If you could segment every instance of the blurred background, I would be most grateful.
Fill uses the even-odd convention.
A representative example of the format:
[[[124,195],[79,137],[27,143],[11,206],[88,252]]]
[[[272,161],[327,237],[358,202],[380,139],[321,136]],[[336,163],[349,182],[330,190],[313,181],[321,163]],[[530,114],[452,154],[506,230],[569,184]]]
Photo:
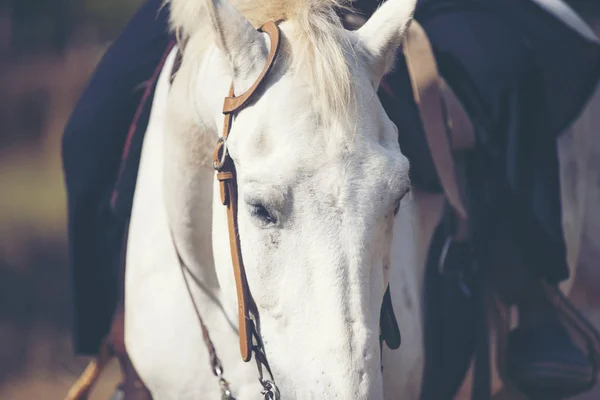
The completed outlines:
[[[0,0],[0,400],[61,400],[88,360],[74,358],[70,340],[71,311],[66,246],[66,203],[60,154],[62,131],[71,110],[99,58],[143,0]],[[107,399],[118,378],[118,368],[110,368],[92,398]]]
[[[0,400],[62,399],[70,386],[82,371],[88,360],[74,357],[70,340],[70,297],[66,247],[66,207],[60,152],[62,130],[73,105],[102,54],[143,0],[1,0],[0,5]],[[600,294],[585,282],[600,281],[599,271],[583,270],[578,273],[572,297],[600,328]],[[600,31],[600,3],[595,0],[572,0],[572,4]],[[114,366],[105,373],[92,399],[107,399],[118,378],[118,369]],[[600,165],[597,165],[598,175],[595,198],[600,200]],[[600,389],[579,399],[600,399]],[[599,235],[587,234],[600,242],[600,227],[591,227]],[[600,254],[586,254],[597,264]]]

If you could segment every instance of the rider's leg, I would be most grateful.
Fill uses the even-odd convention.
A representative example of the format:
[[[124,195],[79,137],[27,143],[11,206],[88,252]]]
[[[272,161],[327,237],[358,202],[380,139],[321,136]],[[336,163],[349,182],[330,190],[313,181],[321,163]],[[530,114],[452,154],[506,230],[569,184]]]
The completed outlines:
[[[466,102],[471,115],[484,129],[479,138],[479,157],[489,158],[482,165],[489,165],[501,173],[487,177],[486,185],[497,186],[490,191],[494,196],[480,197],[481,201],[490,202],[490,210],[502,210],[501,218],[511,219],[509,235],[518,236],[519,250],[528,253],[527,265],[555,284],[568,276],[565,245],[560,224],[560,190],[555,145],[556,126],[549,124],[551,110],[542,109],[540,105],[548,103],[546,82],[539,77],[551,74],[582,80],[573,82],[573,87],[577,87],[593,78],[593,65],[570,66],[560,70],[556,63],[540,63],[538,49],[532,46],[544,46],[541,42],[523,40],[523,33],[505,15],[501,17],[493,13],[467,8],[461,10],[454,6],[448,13],[442,11],[420,21],[428,34],[438,57],[440,71]],[[520,327],[511,337],[510,352],[518,355],[515,364],[516,374],[529,385],[544,388],[558,383],[574,388],[590,378],[591,367],[582,350],[577,347],[558,318],[556,311],[548,299],[540,283],[533,283],[524,291],[528,294],[518,305],[520,313]],[[558,27],[554,30],[543,26],[553,37],[553,43],[562,49],[573,43],[571,52],[575,58],[586,59],[586,50],[593,57],[598,50],[565,33]],[[519,205],[522,218],[518,217],[517,211],[507,204]],[[537,17],[533,16],[530,22],[535,23]],[[417,13],[417,20],[425,15]],[[539,115],[546,111],[544,119]]]
[[[74,338],[75,352],[93,355],[97,352],[102,338],[107,334],[117,299],[117,284],[118,268],[114,254],[118,254],[119,249],[108,248],[101,242],[108,222],[106,216],[99,217],[99,205],[108,194],[114,181],[127,132],[144,89],[144,84],[152,75],[171,39],[168,30],[168,8],[159,12],[163,0],[148,0],[136,14],[104,55],[84,92],[73,110],[63,136],[63,160],[68,198],[69,240],[74,303]]]
[[[125,230],[125,218],[104,214],[101,210],[112,190],[128,130],[145,89],[172,39],[168,29],[168,7],[162,8],[163,0],[148,0],[133,17],[120,35],[109,48],[98,65],[87,87],[73,110],[63,136],[63,159],[68,200],[68,223],[70,264],[73,292],[74,316],[74,330],[73,334],[75,351],[80,354],[96,354],[100,348],[104,338],[108,335],[106,345],[119,359],[125,379],[114,398],[121,398],[126,392],[127,398],[144,400],[151,398],[133,368],[125,350],[122,301],[119,301],[119,269],[122,235]],[[125,210],[118,215],[127,215],[130,210]],[[139,126],[148,121],[138,121]]]

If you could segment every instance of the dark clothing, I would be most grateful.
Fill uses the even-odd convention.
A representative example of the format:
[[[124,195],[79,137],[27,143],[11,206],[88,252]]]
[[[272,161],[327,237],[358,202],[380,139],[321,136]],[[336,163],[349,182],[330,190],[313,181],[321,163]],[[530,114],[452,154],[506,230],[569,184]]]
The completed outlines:
[[[490,366],[486,300],[489,284],[506,301],[513,301],[542,277],[556,283],[568,277],[566,251],[561,222],[560,182],[556,138],[583,108],[600,76],[600,45],[589,42],[529,1],[521,0],[432,0],[421,4],[415,16],[426,32],[432,44],[440,72],[464,104],[474,125],[477,138],[476,148],[463,157],[468,202],[470,206],[473,240],[466,246],[454,245],[459,248],[441,273],[439,262],[445,243],[445,226],[441,224],[431,241],[424,284],[425,364],[421,399],[426,400],[453,399],[472,360],[476,363],[472,399],[483,400],[490,398]],[[395,101],[383,98],[389,115],[399,127],[401,148],[411,162],[413,185],[433,191],[441,191],[412,95],[404,61],[401,56],[395,73],[388,78],[394,92],[403,103],[393,108]]]
[[[116,303],[118,288],[118,261],[122,232],[117,232],[124,222],[113,220],[107,209],[108,202],[117,173],[128,129],[148,81],[152,76],[171,39],[168,30],[168,8],[158,12],[163,0],[148,0],[139,10],[105,54],[71,115],[65,130],[63,140],[63,158],[68,199],[68,233],[74,308],[74,350],[79,353],[92,354],[98,351],[101,339],[106,335]]]
[[[558,166],[555,144],[556,137],[582,108],[598,79],[600,60],[600,46],[588,42],[531,2],[523,0],[420,0],[415,16],[430,37],[441,73],[464,103],[476,126],[478,147],[469,160],[470,195],[478,225],[488,230],[499,220],[509,221],[500,234],[516,235],[521,249],[544,276],[556,282],[567,277],[565,246],[562,234]],[[118,253],[123,236],[124,222],[131,210],[132,188],[112,208],[108,206],[128,128],[142,94],[136,87],[150,78],[169,44],[166,9],[157,14],[162,0],[148,0],[106,54],[72,115],[65,133],[63,148],[69,204],[69,238],[75,309],[75,347],[77,352],[95,353],[108,329],[117,296]],[[396,95],[380,94],[384,107],[403,135],[399,138],[402,150],[411,161],[413,184],[428,190],[440,191],[411,91],[405,65],[401,55],[395,72],[385,79]],[[126,162],[131,169],[119,185],[133,187],[149,106],[145,106],[134,140],[137,149]],[[377,1],[362,0],[357,3],[369,16]]]
[[[476,222],[475,228],[485,236],[502,235],[512,238],[526,263],[538,271],[539,275],[555,283],[568,278],[566,251],[562,227],[559,169],[556,139],[581,111],[600,79],[600,45],[588,41],[530,1],[516,0],[488,0],[468,10],[430,14],[421,20],[434,46],[441,72],[464,103],[478,128],[478,147],[468,162],[469,184]],[[506,231],[487,234],[493,226]]]
[[[581,111],[600,78],[600,45],[588,41],[530,1],[518,0],[420,0],[415,17],[423,27],[432,43],[440,72],[464,103],[476,127],[478,146],[466,164],[469,177],[469,198],[476,222],[475,229],[486,236],[497,235],[512,237],[522,256],[543,277],[555,283],[568,277],[565,243],[562,231],[558,157],[556,150],[556,138]],[[427,190],[440,190],[412,97],[404,61],[401,55],[395,73],[386,79],[399,99],[383,99],[389,115],[399,127],[401,148],[411,162],[413,184]]]

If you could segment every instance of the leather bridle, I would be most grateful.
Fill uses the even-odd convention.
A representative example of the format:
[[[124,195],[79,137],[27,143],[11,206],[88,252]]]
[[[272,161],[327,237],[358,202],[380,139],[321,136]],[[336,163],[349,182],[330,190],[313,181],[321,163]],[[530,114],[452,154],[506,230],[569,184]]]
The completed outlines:
[[[259,323],[259,314],[255,303],[251,295],[247,281],[240,245],[237,220],[238,203],[236,174],[235,165],[229,153],[227,145],[234,115],[249,103],[271,69],[274,63],[279,50],[280,40],[280,31],[277,23],[270,21],[259,28],[260,32],[267,33],[270,39],[270,49],[266,65],[254,84],[240,96],[234,96],[234,85],[232,81],[228,95],[224,101],[223,109],[224,119],[223,134],[219,139],[213,153],[213,165],[219,185],[221,202],[227,209],[227,213],[230,247],[238,301],[238,310],[239,342],[241,357],[244,362],[249,362],[254,354],[259,374],[259,381],[263,388],[262,392],[265,400],[276,400],[280,398],[279,391],[275,383],[264,349],[261,337],[257,330]],[[221,389],[222,400],[235,400],[223,373],[223,368],[204,322],[193,299],[185,271],[186,267],[176,248],[182,273],[202,330],[204,342],[209,352],[211,367],[214,374],[218,377]],[[269,378],[265,378],[263,374],[263,367],[267,371]]]
[[[234,86],[232,81],[228,96],[225,98],[223,108],[224,120],[223,133],[214,150],[213,163],[220,189],[221,202],[227,209],[227,213],[230,247],[237,294],[238,304],[239,346],[242,360],[246,362],[250,361],[253,353],[255,358],[259,372],[259,381],[263,386],[265,399],[279,399],[279,392],[275,384],[264,350],[261,338],[257,331],[259,324],[259,314],[255,303],[251,295],[247,281],[240,245],[237,218],[238,206],[236,172],[234,163],[230,156],[227,145],[234,115],[251,101],[255,92],[259,89],[274,63],[280,47],[280,30],[276,23],[269,21],[258,30],[267,33],[270,39],[270,49],[266,65],[254,84],[240,96],[234,96]],[[267,370],[271,380],[263,379],[262,366]]]
[[[234,96],[234,86],[232,82],[228,96],[225,98],[223,108],[224,120],[223,133],[214,150],[213,159],[213,166],[216,172],[216,177],[219,183],[221,202],[227,209],[227,214],[231,254],[237,291],[240,346],[241,357],[246,362],[251,361],[252,336],[256,334],[256,327],[255,323],[258,319],[258,312],[249,290],[240,245],[237,220],[238,206],[236,172],[234,163],[230,156],[227,145],[234,114],[240,110],[252,99],[253,95],[263,82],[273,65],[279,50],[280,38],[280,32],[278,26],[273,22],[267,22],[258,30],[268,34],[271,42],[267,63],[260,75],[252,86],[244,93],[238,97]]]
[[[239,96],[234,96],[234,86],[232,81],[228,95],[224,100],[223,110],[224,118],[223,132],[213,152],[213,165],[219,185],[221,202],[227,208],[227,214],[230,248],[237,293],[238,307],[239,342],[241,357],[244,362],[249,362],[254,354],[259,374],[259,381],[263,387],[262,393],[265,400],[279,399],[280,395],[272,374],[258,329],[260,325],[259,313],[249,289],[241,251],[237,220],[238,208],[237,186],[235,165],[228,152],[228,140],[234,115],[250,102],[272,68],[280,48],[280,30],[276,22],[269,21],[259,28],[260,32],[267,33],[270,39],[270,49],[266,65],[254,84],[245,92]],[[223,375],[223,368],[205,325],[193,299],[185,270],[185,265],[177,252],[184,279],[202,329],[204,341],[209,352],[213,372],[220,380],[222,399],[235,400]],[[393,310],[388,286],[383,301],[380,318],[381,322],[380,346],[385,341],[390,348],[395,349],[400,346],[400,335]],[[269,380],[263,377],[263,366],[269,376]]]
[[[455,153],[473,149],[476,141],[474,130],[468,114],[460,101],[438,72],[433,50],[425,32],[417,21],[413,20],[408,30],[403,47],[415,102],[418,107],[425,134],[444,193],[458,220],[456,234],[451,240],[462,240],[469,235],[468,222],[468,206],[463,195],[453,157]],[[280,32],[276,22],[268,22],[259,29],[269,35],[271,43],[267,64],[255,83],[242,95],[234,97],[233,83],[223,105],[224,121],[223,134],[214,150],[214,165],[219,183],[222,203],[227,209],[230,243],[238,300],[240,347],[242,359],[248,363],[254,354],[265,399],[279,399],[279,392],[275,384],[265,354],[259,331],[259,315],[249,290],[241,254],[237,223],[237,187],[235,166],[226,147],[234,114],[247,105],[271,69],[278,53],[280,38]],[[235,400],[223,375],[223,369],[207,329],[194,301],[186,273],[186,267],[173,240],[186,286],[202,330],[203,338],[209,352],[212,371],[218,377],[223,400]],[[107,350],[110,342],[105,339],[99,356],[92,360],[82,375],[72,387],[67,399],[77,400],[84,399],[98,377],[100,372],[112,357]],[[380,347],[384,341],[391,350],[400,347],[400,334],[392,306],[389,285],[383,299],[380,317]],[[184,49],[178,48],[170,79],[171,83],[182,62]],[[359,28],[366,20],[354,17],[353,22],[345,26],[351,30]],[[267,371],[270,379],[263,379],[263,366]],[[440,261],[440,268],[444,267],[445,251]]]
[[[276,399],[280,397],[267,361],[259,330],[259,313],[250,293],[241,254],[237,222],[237,187],[235,166],[228,152],[227,143],[234,114],[247,105],[271,69],[278,53],[280,41],[280,32],[276,22],[268,22],[258,30],[268,34],[271,42],[267,64],[254,84],[242,95],[235,97],[233,83],[223,105],[224,120],[223,135],[219,140],[214,151],[214,166],[219,184],[222,203],[227,209],[231,253],[237,292],[241,358],[246,362],[250,361],[253,354],[259,371],[259,381],[263,387],[264,399]],[[413,91],[422,119],[429,121],[436,120],[436,124],[426,124],[427,140],[432,148],[440,147],[446,153],[472,147],[475,139],[472,125],[460,102],[436,71],[434,55],[427,37],[418,23],[413,19],[404,46]],[[224,377],[224,371],[206,326],[200,314],[191,292],[185,265],[173,240],[185,284],[201,328],[204,341],[210,356],[211,369],[218,378],[221,388],[222,400],[235,400]],[[380,347],[385,341],[390,350],[400,347],[400,335],[393,309],[388,285],[382,303],[380,318]],[[86,371],[74,385],[67,398],[77,400],[85,398],[107,361],[101,352],[100,356],[91,362]],[[461,197],[452,195],[455,191],[453,168],[448,168],[442,163],[435,163],[446,196],[459,200],[450,203],[459,210]],[[182,62],[183,50],[179,47],[171,73],[171,83]],[[445,154],[443,158],[446,164],[453,159]],[[263,378],[263,366],[269,375],[269,379]],[[109,345],[105,339],[103,348]],[[433,152],[435,159],[441,157]]]

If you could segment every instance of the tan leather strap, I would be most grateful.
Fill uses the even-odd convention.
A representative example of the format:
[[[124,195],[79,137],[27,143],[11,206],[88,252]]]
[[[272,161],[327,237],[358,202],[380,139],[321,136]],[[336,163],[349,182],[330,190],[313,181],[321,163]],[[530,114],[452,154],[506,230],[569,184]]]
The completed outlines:
[[[259,31],[267,33],[270,39],[270,51],[268,57],[267,63],[260,75],[251,87],[241,95],[237,97],[233,96],[233,92],[231,92],[224,102],[223,111],[226,114],[235,112],[244,107],[262,83],[274,64],[274,62],[278,53],[280,44],[280,33],[279,28],[275,22],[269,21],[259,28]]]
[[[253,302],[249,292],[248,285],[242,258],[239,237],[237,219],[237,192],[235,170],[233,166],[229,167],[227,164],[232,164],[229,160],[224,167],[230,171],[217,172],[217,178],[220,183],[221,197],[222,203],[227,209],[227,213],[229,237],[231,255],[236,285],[238,304],[239,339],[240,350],[243,361],[247,362],[251,360],[252,330],[249,307]]]
[[[403,47],[414,96],[420,115],[426,137],[440,182],[449,203],[454,210],[459,221],[466,221],[468,217],[468,210],[459,183],[453,157],[453,151],[469,149],[474,146],[475,138],[472,124],[461,103],[448,86],[439,75],[436,62],[431,45],[424,30],[414,19],[407,33]]]
[[[224,118],[223,134],[215,148],[213,156],[217,179],[219,183],[222,204],[227,207],[227,212],[230,247],[238,301],[238,313],[240,348],[241,357],[246,362],[251,361],[252,351],[263,350],[252,346],[253,335],[260,344],[260,338],[257,337],[254,323],[251,317],[258,318],[258,313],[249,289],[242,257],[237,222],[237,186],[235,165],[228,152],[227,143],[232,123],[233,114],[245,106],[262,83],[272,67],[279,51],[280,37],[279,27],[273,22],[267,22],[259,30],[268,34],[271,42],[267,64],[253,85],[242,95],[235,97],[233,83],[230,88],[229,94],[225,99],[223,108]],[[269,371],[268,364],[266,366]]]
[[[471,149],[475,147],[476,141],[475,135],[472,123],[462,104],[456,95],[444,79],[440,75],[439,80],[439,85],[446,113],[446,119],[450,144],[453,152],[457,152]]]

